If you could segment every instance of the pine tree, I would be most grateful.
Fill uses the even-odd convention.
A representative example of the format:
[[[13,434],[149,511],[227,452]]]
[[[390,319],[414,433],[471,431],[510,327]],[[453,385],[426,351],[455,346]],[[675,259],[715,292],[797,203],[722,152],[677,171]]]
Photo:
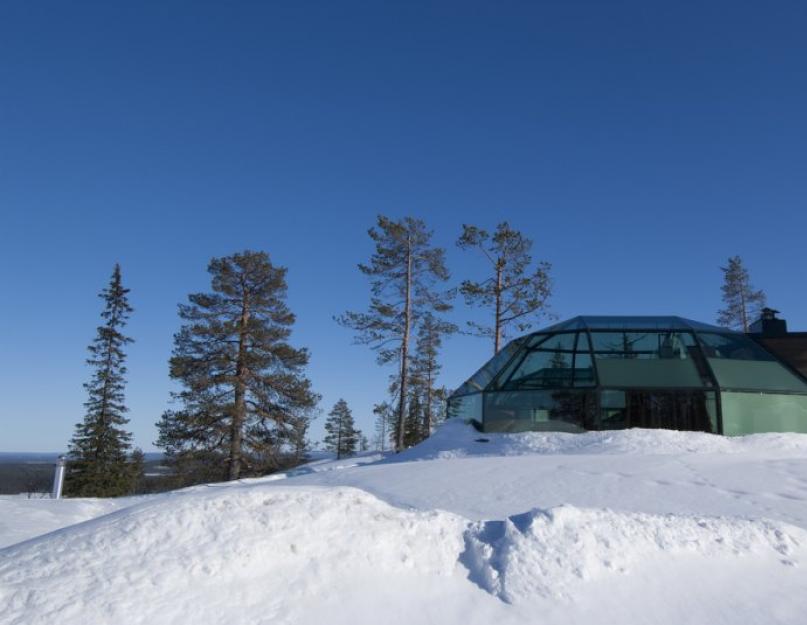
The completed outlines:
[[[375,417],[375,434],[374,443],[377,450],[382,451],[386,451],[387,447],[394,435],[395,410],[391,404],[385,401],[374,405],[373,410]]]
[[[722,326],[748,332],[752,320],[760,315],[762,310],[766,305],[766,294],[761,290],[756,290],[751,286],[749,273],[743,265],[740,255],[729,258],[727,267],[721,267],[724,277],[724,283],[722,287],[722,297],[725,307],[718,311],[717,323]]]
[[[287,289],[285,268],[274,266],[265,252],[248,251],[210,260],[208,270],[212,277],[212,292],[189,294],[189,304],[179,305],[179,316],[185,323],[175,336],[169,374],[185,388],[173,396],[183,407],[166,412],[158,423],[159,435],[157,445],[165,449],[170,462],[191,481],[238,478],[244,473],[258,475],[283,467],[288,454],[301,453],[310,412],[318,400],[303,372],[309,358],[307,350],[293,347],[288,341],[295,318],[285,303]]]
[[[428,311],[442,312],[450,309],[450,293],[440,293],[434,289],[436,284],[447,281],[450,276],[445,265],[444,250],[431,245],[431,232],[427,230],[423,221],[408,217],[397,221],[379,215],[377,225],[368,231],[375,244],[375,251],[368,265],[360,264],[359,269],[371,279],[371,300],[368,312],[347,312],[336,318],[337,322],[356,331],[356,342],[370,346],[377,351],[379,364],[398,362],[397,384],[400,391],[395,429],[395,446],[397,451],[404,449],[404,432],[410,368],[410,338],[417,321]]]
[[[416,344],[415,354],[412,360],[412,377],[414,386],[418,387],[423,408],[423,416],[422,433],[424,438],[429,436],[435,423],[435,415],[439,409],[442,399],[437,392],[435,387],[437,378],[442,368],[438,360],[443,338],[447,335],[454,333],[457,329],[455,325],[441,320],[429,311],[423,317],[419,326]]]
[[[362,434],[356,429],[351,410],[344,399],[339,399],[330,412],[325,424],[326,435],[323,441],[327,449],[337,453],[337,459],[355,454]]]
[[[533,319],[546,313],[552,288],[549,272],[552,266],[547,262],[539,262],[534,270],[530,269],[532,258],[530,253],[533,243],[520,232],[511,228],[507,222],[501,222],[493,235],[472,225],[463,225],[463,232],[456,244],[463,250],[478,249],[489,262],[492,274],[481,282],[466,280],[461,283],[460,291],[468,304],[491,310],[493,318],[492,325],[468,322],[472,334],[493,338],[494,354],[498,352],[511,324],[523,333],[531,327]]]
[[[99,295],[105,302],[102,318],[104,323],[98,327],[96,337],[88,349],[90,353],[87,363],[95,369],[92,378],[84,387],[88,393],[88,399],[85,403],[86,412],[83,422],[78,424],[70,443],[68,469],[65,482],[65,494],[72,496],[107,497],[129,494],[134,489],[134,480],[127,453],[131,446],[132,435],[122,427],[127,424],[125,400],[125,346],[134,341],[121,333],[132,311],[127,298],[130,289],[123,288],[120,266],[116,264],[109,284]]]

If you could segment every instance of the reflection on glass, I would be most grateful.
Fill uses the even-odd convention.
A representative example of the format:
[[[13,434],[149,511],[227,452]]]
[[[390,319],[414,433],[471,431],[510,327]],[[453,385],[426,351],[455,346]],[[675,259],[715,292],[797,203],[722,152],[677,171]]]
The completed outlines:
[[[482,392],[463,396],[453,396],[449,398],[447,406],[447,418],[456,418],[464,420],[474,420],[480,423],[483,421],[483,414],[482,410],[483,402],[483,395]]]
[[[567,388],[573,386],[591,386],[596,383],[586,335],[582,333],[565,333],[547,337],[525,352],[521,358],[515,358],[508,372],[500,378],[499,388],[510,390],[523,389]]]
[[[599,429],[654,428],[711,432],[717,432],[715,400],[714,393],[698,391],[639,391],[633,390],[621,391],[603,390],[601,400]]]
[[[531,430],[579,432],[594,428],[594,408],[596,403],[593,391],[566,390],[544,391],[533,390],[512,392],[503,391],[486,393],[484,403],[485,429],[489,431],[511,432]]]
[[[705,353],[708,358],[715,358],[737,360],[764,361],[775,361],[776,359],[755,342],[744,335],[737,334],[725,335],[709,333],[700,333],[699,336]]]

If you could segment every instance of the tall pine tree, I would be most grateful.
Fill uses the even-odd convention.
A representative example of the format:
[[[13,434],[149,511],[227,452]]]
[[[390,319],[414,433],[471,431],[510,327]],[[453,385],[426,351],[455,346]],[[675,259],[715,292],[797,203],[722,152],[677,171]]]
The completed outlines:
[[[189,294],[189,304],[179,305],[179,316],[185,323],[175,337],[175,347],[170,363],[170,375],[185,388],[173,396],[183,405],[180,409],[165,412],[158,424],[159,434],[157,445],[165,449],[169,458],[185,476],[185,482],[215,479],[238,479],[242,474],[259,475],[287,465],[285,458],[301,453],[310,412],[318,400],[303,372],[309,358],[307,350],[293,347],[288,341],[295,318],[285,303],[287,289],[285,268],[274,266],[265,252],[246,251],[210,261],[208,270],[212,277],[212,292]]]
[[[324,441],[326,448],[337,453],[337,459],[355,454],[360,441],[361,433],[356,429],[351,410],[344,399],[339,399],[330,412],[325,424],[326,435]]]
[[[423,221],[409,217],[396,221],[379,215],[376,227],[369,229],[369,235],[375,243],[375,251],[368,265],[360,264],[359,269],[371,279],[371,296],[369,310],[365,312],[347,312],[337,318],[337,322],[356,331],[357,343],[367,344],[377,350],[379,363],[384,364],[395,362],[398,368],[397,379],[399,398],[395,428],[395,446],[397,451],[403,450],[410,369],[410,340],[417,321],[429,310],[438,312],[448,310],[450,295],[436,290],[436,285],[448,280],[449,273],[445,265],[445,250],[431,246],[432,232],[427,229]]]
[[[494,354],[498,353],[509,326],[514,324],[521,333],[530,328],[534,319],[546,313],[552,289],[550,274],[551,264],[541,261],[533,268],[530,253],[533,243],[519,231],[511,228],[507,222],[501,222],[493,234],[472,225],[463,225],[463,231],[457,243],[462,250],[478,250],[489,263],[490,275],[480,282],[468,280],[462,282],[460,290],[468,304],[487,309],[492,317],[492,324],[468,323],[472,333],[480,336],[493,338]]]
[[[124,391],[126,368],[124,347],[133,341],[122,333],[132,311],[127,298],[130,289],[123,288],[120,266],[116,264],[109,284],[99,295],[105,302],[102,314],[103,324],[97,328],[96,338],[88,348],[90,356],[86,362],[95,369],[91,381],[84,385],[89,395],[85,404],[86,412],[83,422],[78,424],[70,443],[68,469],[65,482],[65,494],[70,496],[101,497],[119,496],[131,493],[136,485],[138,467],[129,461],[127,453],[131,447],[131,434],[123,428],[127,423]]]
[[[419,400],[422,410],[422,426],[420,431],[423,439],[430,435],[440,409],[440,405],[445,399],[436,387],[436,381],[442,367],[439,362],[439,351],[442,345],[443,338],[457,330],[455,325],[442,320],[429,312],[424,315],[418,328],[415,352],[412,362],[412,374],[413,384],[420,396]]]
[[[718,311],[717,321],[719,325],[747,332],[752,321],[760,315],[762,310],[766,305],[766,294],[761,290],[756,290],[751,286],[749,272],[744,266],[740,255],[729,258],[727,267],[720,267],[724,277],[724,283],[722,287],[722,297],[725,307]]]

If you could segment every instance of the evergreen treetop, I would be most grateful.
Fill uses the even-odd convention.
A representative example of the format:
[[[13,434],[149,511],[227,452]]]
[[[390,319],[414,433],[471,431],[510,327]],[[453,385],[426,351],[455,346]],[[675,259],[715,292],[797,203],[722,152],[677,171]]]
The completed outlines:
[[[723,300],[725,307],[718,311],[717,323],[722,326],[742,331],[747,333],[753,320],[761,314],[761,310],[766,306],[766,296],[763,290],[755,290],[750,283],[749,272],[744,266],[740,255],[729,258],[727,266],[721,268],[724,278],[724,282],[721,288]]]
[[[478,250],[489,263],[491,275],[481,281],[464,280],[459,288],[468,304],[491,310],[493,319],[491,324],[468,322],[471,332],[478,336],[493,338],[494,354],[498,353],[509,326],[513,325],[521,332],[528,330],[532,325],[534,319],[546,313],[552,290],[550,275],[551,264],[544,261],[539,262],[535,268],[531,270],[532,260],[530,253],[533,242],[519,231],[511,228],[507,222],[501,222],[493,234],[472,225],[463,225],[463,231],[457,243],[462,250]]]
[[[337,459],[355,454],[361,439],[361,433],[356,429],[351,410],[344,399],[339,399],[330,412],[325,424],[326,435],[324,441],[326,448],[337,453]]]
[[[335,319],[339,323],[356,331],[356,342],[369,345],[378,352],[378,361],[382,364],[397,362],[398,368],[397,383],[400,389],[395,430],[395,447],[400,451],[404,446],[404,426],[408,393],[410,361],[410,338],[414,328],[427,311],[442,312],[450,309],[451,292],[439,292],[437,285],[448,280],[450,274],[445,266],[445,250],[431,245],[432,232],[427,229],[423,221],[409,217],[396,221],[380,215],[376,226],[367,231],[376,245],[369,264],[359,264],[359,270],[370,278],[371,294],[368,312],[346,312]]]
[[[104,308],[101,314],[104,323],[97,328],[96,337],[88,348],[90,355],[86,362],[95,370],[91,380],[83,385],[88,394],[84,420],[77,425],[69,446],[69,458],[65,489],[66,495],[103,497],[129,494],[134,486],[133,470],[127,458],[132,436],[123,426],[127,425],[125,398],[125,346],[134,341],[122,332],[132,311],[127,296],[129,289],[123,287],[120,266],[116,263],[109,284],[99,295],[104,301]]]
[[[266,252],[247,251],[211,260],[209,266],[212,292],[190,294],[188,304],[179,305],[179,316],[185,323],[175,336],[175,347],[170,363],[170,376],[181,383],[185,389],[173,396],[183,405],[179,410],[166,412],[158,424],[159,432],[158,446],[165,448],[172,462],[198,470],[204,465],[203,479],[237,479],[244,471],[258,475],[280,467],[286,455],[302,456],[310,412],[319,400],[303,371],[309,358],[307,349],[293,347],[288,341],[295,318],[285,302],[287,289],[285,268],[273,265]]]

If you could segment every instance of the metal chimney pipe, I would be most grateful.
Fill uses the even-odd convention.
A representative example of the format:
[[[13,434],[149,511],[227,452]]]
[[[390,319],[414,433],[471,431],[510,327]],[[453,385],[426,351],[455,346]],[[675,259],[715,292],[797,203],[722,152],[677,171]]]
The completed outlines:
[[[58,457],[57,463],[55,466],[54,477],[51,496],[52,499],[60,499],[62,496],[63,485],[66,468],[66,459],[64,455]]]

